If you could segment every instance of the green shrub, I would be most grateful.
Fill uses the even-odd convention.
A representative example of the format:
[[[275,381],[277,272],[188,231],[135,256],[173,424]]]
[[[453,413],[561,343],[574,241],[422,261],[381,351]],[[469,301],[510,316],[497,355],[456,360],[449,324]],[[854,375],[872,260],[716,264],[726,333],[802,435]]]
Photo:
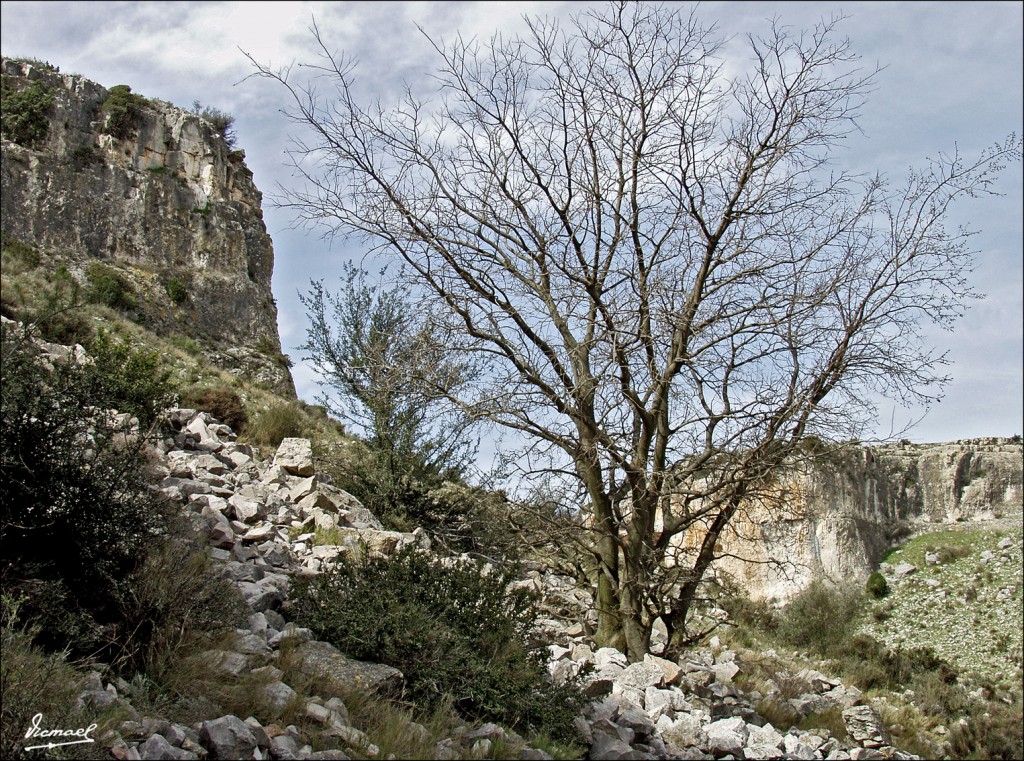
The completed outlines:
[[[230,426],[237,434],[246,428],[248,421],[248,415],[240,397],[233,389],[226,387],[216,387],[214,388],[193,388],[182,394],[181,401],[182,406],[207,412],[223,423]]]
[[[137,306],[137,301],[131,286],[121,273],[111,267],[94,261],[87,269],[86,278],[90,285],[89,297],[91,301],[122,311],[134,310]]]
[[[101,160],[99,153],[93,145],[81,145],[74,149],[69,156],[69,163],[77,170],[81,170]]]
[[[235,118],[230,114],[211,106],[204,107],[197,99],[193,104],[192,111],[213,125],[216,130],[224,140],[229,149],[236,147],[237,137],[234,127]]]
[[[572,738],[572,721],[581,707],[582,695],[571,686],[559,687],[545,682],[544,652],[527,649],[526,642],[537,616],[531,597],[522,590],[507,591],[512,574],[498,570],[485,571],[479,564],[444,564],[426,554],[408,548],[393,557],[344,562],[314,578],[297,581],[291,595],[297,620],[352,657],[384,663],[400,669],[406,677],[406,698],[423,709],[442,699],[451,699],[453,707],[466,718],[499,721],[522,731],[548,731],[553,737]]]
[[[170,381],[171,370],[162,367],[158,353],[133,348],[128,338],[115,339],[108,333],[102,330],[86,345],[94,364],[85,367],[85,374],[93,379],[94,404],[136,416],[143,427],[153,424],[163,409],[172,404],[173,398]]]
[[[778,630],[779,638],[791,646],[802,648],[812,648],[821,653],[826,654],[850,637],[856,620],[862,609],[862,600],[860,594],[849,588],[832,586],[820,581],[815,581],[785,606],[781,614]]]
[[[2,251],[6,267],[14,265],[20,270],[25,271],[37,268],[41,262],[41,255],[37,249],[3,232],[2,239]]]
[[[5,278],[2,291],[5,316],[34,326],[40,335],[48,341],[66,345],[84,343],[91,338],[93,331],[92,323],[84,311],[80,285],[62,264],[53,271],[34,272],[29,276],[11,281]],[[5,268],[5,276],[10,272]]]
[[[859,634],[837,642],[828,650],[828,654],[839,661],[847,678],[863,690],[872,689],[887,689],[898,691],[908,688],[923,675],[932,676],[948,684],[955,683],[958,676],[956,671],[927,647],[890,650],[869,635]]]
[[[177,278],[172,277],[165,285],[165,290],[170,299],[176,304],[181,304],[188,298],[188,290],[185,284]]]
[[[102,104],[106,117],[104,132],[120,139],[125,139],[129,137],[135,132],[142,114],[142,109],[148,102],[145,98],[131,92],[131,87],[127,85],[117,85],[110,88],[108,96]]]
[[[880,599],[885,597],[889,591],[888,584],[883,574],[877,571],[870,574],[866,584],[866,591],[873,599]]]
[[[123,580],[134,566],[144,544],[164,527],[165,513],[148,483],[145,435],[140,435],[124,417],[112,417],[101,408],[111,392],[103,387],[105,375],[71,362],[56,362],[50,371],[39,359],[33,345],[19,332],[4,326],[2,344],[4,379],[0,392],[0,494],[4,508],[0,516],[0,580],[5,590],[29,593],[25,614],[61,618],[40,635],[55,650],[67,646],[79,653],[97,649],[102,627],[117,618],[117,602]]]
[[[768,634],[776,632],[779,625],[779,614],[766,600],[753,600],[739,593],[732,593],[721,599],[719,604],[727,613],[732,622],[741,627]]]
[[[20,145],[28,147],[46,138],[48,132],[49,120],[48,114],[54,103],[54,94],[51,88],[40,82],[35,82],[20,89],[15,89],[11,84],[8,77],[4,77],[2,83],[2,96],[0,96],[0,129],[4,137]]]
[[[307,429],[302,413],[295,404],[287,403],[273,405],[261,411],[254,416],[246,429],[246,435],[255,445],[276,448],[284,438],[306,437]]]

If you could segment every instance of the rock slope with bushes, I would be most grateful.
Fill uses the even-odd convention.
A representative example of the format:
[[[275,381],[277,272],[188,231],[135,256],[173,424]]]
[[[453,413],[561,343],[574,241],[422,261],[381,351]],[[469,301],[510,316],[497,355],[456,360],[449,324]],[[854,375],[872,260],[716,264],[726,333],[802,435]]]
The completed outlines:
[[[400,700],[408,686],[403,670],[417,664],[386,665],[355,660],[295,620],[294,589],[340,565],[425,555],[440,564],[472,563],[468,557],[443,560],[432,555],[430,537],[422,530],[390,532],[352,496],[330,484],[316,469],[308,439],[286,438],[269,459],[237,439],[232,429],[201,410],[173,408],[164,412],[162,433],[151,443],[149,471],[162,497],[181,515],[212,561],[209,574],[229,580],[244,600],[245,615],[219,646],[191,654],[207,679],[246,680],[250,713],[205,715],[187,724],[162,717],[139,683],[99,672],[89,673],[77,697],[79,713],[113,712],[120,720],[106,726],[97,740],[116,759],[265,758],[373,758],[382,754],[371,733],[355,719],[347,704],[363,699]],[[594,646],[579,623],[561,623],[588,605],[569,580],[534,561],[519,580],[502,580],[510,589],[533,590],[550,615],[533,621],[532,638],[546,644],[542,661],[550,683],[569,685],[586,699],[573,723],[574,739],[590,758],[761,758],[852,759],[917,757],[894,747],[879,713],[861,691],[809,667],[791,673],[774,652],[728,647],[716,638],[673,661],[652,655],[631,665],[620,651]],[[455,723],[447,736],[435,738],[419,722],[403,717],[401,732],[429,737],[431,758],[482,758],[499,749],[503,758],[552,758],[514,730],[491,723]],[[47,364],[89,364],[84,350],[40,343]],[[483,577],[499,574],[495,568],[481,567]],[[765,713],[786,718],[775,727]]]

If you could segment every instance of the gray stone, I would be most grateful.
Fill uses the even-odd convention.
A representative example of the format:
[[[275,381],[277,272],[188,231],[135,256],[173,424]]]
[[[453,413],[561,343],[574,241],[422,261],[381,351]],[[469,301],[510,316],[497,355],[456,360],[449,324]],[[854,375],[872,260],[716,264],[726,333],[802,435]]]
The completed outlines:
[[[264,506],[255,501],[240,496],[236,494],[227,499],[232,508],[234,516],[239,520],[248,524],[253,523],[266,517],[266,510]]]
[[[740,718],[728,718],[713,722],[706,727],[707,743],[708,747],[714,755],[734,754],[741,750],[746,742],[748,732],[745,722]]]
[[[629,663],[624,653],[612,648],[603,647],[594,653],[595,664],[599,669],[611,666],[616,667],[620,670],[625,668]]]
[[[284,629],[268,638],[268,644],[274,648],[278,648],[283,640],[289,639],[296,643],[307,642],[313,639],[312,632],[307,628],[297,626],[289,622]]]
[[[726,684],[731,683],[733,679],[740,671],[739,665],[732,661],[725,662],[716,664],[713,668],[716,680]]]
[[[642,692],[652,686],[656,687],[664,684],[664,673],[659,665],[648,662],[636,662],[629,665],[616,675],[614,679],[615,684],[623,688],[633,688]]]
[[[788,757],[805,761],[813,761],[816,757],[814,749],[804,743],[798,738],[791,735],[786,735],[784,739],[784,746]]]
[[[890,739],[879,714],[870,706],[864,705],[850,707],[843,710],[842,714],[849,736],[866,748],[876,748],[885,746],[890,744]]]
[[[295,738],[286,734],[272,737],[270,741],[270,757],[276,761],[298,761],[301,757],[299,751],[299,744]]]
[[[296,696],[296,692],[289,686],[283,682],[279,681],[275,681],[268,684],[262,688],[262,692],[266,701],[270,707],[276,714],[280,714]]]
[[[321,688],[330,690],[332,696],[341,696],[356,688],[386,696],[399,696],[404,684],[404,678],[400,671],[386,665],[361,662],[348,658],[330,644],[319,641],[311,641],[302,644],[293,651],[302,672],[320,679]]]
[[[159,734],[154,734],[138,747],[139,758],[156,761],[178,761],[188,759],[199,759],[197,754],[175,747],[165,738]]]
[[[645,757],[642,753],[636,751],[628,744],[615,735],[614,736],[604,732],[594,732],[594,739],[588,753],[588,759],[604,761],[616,761],[620,759],[640,759]]]
[[[252,732],[241,719],[231,714],[217,719],[202,722],[200,733],[201,742],[209,750],[209,759],[244,759],[253,758],[253,754],[257,747],[257,742]]]
[[[894,576],[901,578],[911,575],[917,572],[917,567],[912,564],[903,562],[895,566],[894,571]]]
[[[261,579],[255,582],[238,582],[237,585],[250,608],[256,612],[263,612],[280,607],[286,598],[286,592],[275,583],[266,579]]]
[[[307,478],[297,480],[289,487],[288,492],[290,499],[293,503],[298,503],[306,497],[316,491],[318,484],[317,476],[314,475]]]
[[[651,654],[644,655],[644,662],[655,665],[661,669],[663,678],[662,681],[665,686],[678,684],[682,674],[682,669],[677,663]]]
[[[783,747],[784,740],[784,736],[780,733],[769,723],[761,727],[755,727],[748,725],[748,732],[747,743],[751,746],[755,745],[760,746],[769,747],[777,750]]]
[[[700,720],[691,714],[681,714],[667,727],[662,728],[662,737],[669,746],[676,749],[695,747],[702,747],[708,745],[708,735],[700,724]]]
[[[281,443],[275,455],[273,464],[281,467],[289,474],[305,477],[313,476],[315,472],[313,461],[311,443],[308,439],[300,438],[285,438]]]
[[[251,716],[245,719],[244,723],[251,731],[256,741],[259,748],[265,750],[269,749],[270,743],[270,738],[265,729],[255,717]]]

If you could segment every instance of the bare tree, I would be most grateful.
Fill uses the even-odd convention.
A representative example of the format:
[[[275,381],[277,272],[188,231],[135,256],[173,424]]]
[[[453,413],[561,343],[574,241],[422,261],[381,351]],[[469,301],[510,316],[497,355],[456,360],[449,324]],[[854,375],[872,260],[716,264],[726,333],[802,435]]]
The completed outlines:
[[[654,619],[666,621],[672,649],[682,645],[697,589],[723,532],[810,434],[829,440],[859,435],[872,414],[874,394],[926,402],[941,390],[943,357],[921,341],[925,324],[951,325],[971,295],[969,232],[947,230],[942,223],[953,200],[989,191],[1003,161],[1020,158],[1020,139],[1012,137],[973,161],[942,155],[898,186],[884,178],[830,171],[830,153],[851,130],[874,73],[862,71],[833,19],[799,35],[775,24],[766,37],[749,37],[750,66],[736,74],[720,57],[720,42],[692,13],[641,4],[617,3],[575,16],[567,30],[551,20],[530,19],[525,37],[433,45],[439,58],[437,101],[421,101],[409,89],[397,105],[361,104],[353,86],[353,62],[333,54],[313,26],[319,56],[310,85],[296,82],[288,70],[257,69],[285,86],[294,99],[289,116],[313,135],[296,141],[292,156],[306,184],[286,200],[300,220],[368,238],[405,264],[449,318],[449,346],[487,360],[486,380],[455,401],[559,455],[585,495],[587,551],[592,559],[600,644],[620,647],[634,660],[648,651]],[[332,87],[327,99],[316,88],[322,81]]]

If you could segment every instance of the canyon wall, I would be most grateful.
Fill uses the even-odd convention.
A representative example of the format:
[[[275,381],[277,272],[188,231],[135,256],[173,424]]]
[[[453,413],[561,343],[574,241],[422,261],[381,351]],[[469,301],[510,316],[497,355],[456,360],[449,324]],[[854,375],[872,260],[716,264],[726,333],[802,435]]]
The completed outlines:
[[[1000,519],[1020,523],[1022,511],[1022,445],[1019,440],[984,438],[937,444],[895,444],[876,447],[845,447],[813,465],[802,465],[775,485],[769,498],[747,506],[720,543],[719,551],[727,556],[716,562],[716,573],[729,576],[743,592],[755,598],[787,600],[817,577],[834,581],[863,581],[887,551],[916,533],[939,529],[940,525],[973,522],[983,525]]]
[[[137,320],[160,334],[175,334],[198,340],[208,358],[224,369],[249,376],[285,396],[296,396],[278,336],[276,307],[270,287],[275,254],[260,210],[262,197],[240,150],[232,150],[223,130],[200,114],[98,84],[38,62],[3,59],[4,97],[10,111],[18,93],[32,88],[50,100],[45,112],[49,124],[40,138],[19,138],[6,122],[2,150],[2,225],[5,239],[14,239],[49,254],[84,283],[91,264],[101,262],[128,280],[139,300]]]

